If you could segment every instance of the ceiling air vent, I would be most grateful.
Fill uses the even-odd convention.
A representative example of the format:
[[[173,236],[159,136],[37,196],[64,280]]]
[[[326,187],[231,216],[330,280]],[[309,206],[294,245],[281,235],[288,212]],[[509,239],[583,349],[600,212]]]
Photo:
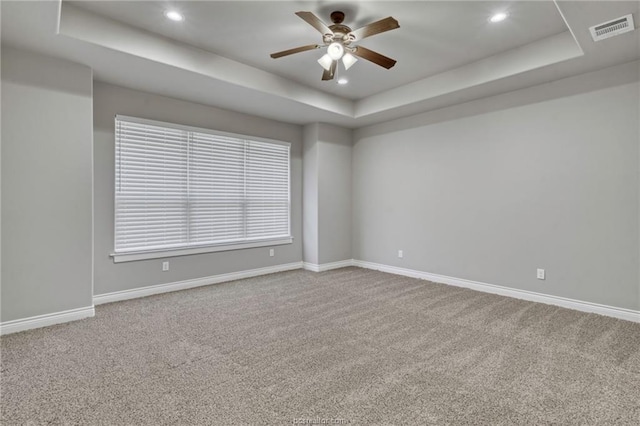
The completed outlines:
[[[619,35],[626,32],[633,31],[634,29],[633,16],[631,14],[591,27],[590,28],[590,32],[594,41],[599,41],[611,37]]]

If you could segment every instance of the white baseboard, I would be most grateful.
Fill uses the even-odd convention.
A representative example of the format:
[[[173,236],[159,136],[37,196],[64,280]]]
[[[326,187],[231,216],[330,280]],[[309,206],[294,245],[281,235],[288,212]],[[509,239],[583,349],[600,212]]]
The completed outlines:
[[[352,259],[345,260],[334,262],[322,264],[315,264],[307,262],[303,262],[303,268],[310,271],[315,272],[322,272],[331,270],[350,266],[354,266],[354,260]]]
[[[157,285],[93,296],[93,301],[95,305],[142,297],[252,277],[303,268],[315,272],[321,272],[350,266],[354,266],[456,286],[499,295],[558,306],[575,310],[603,315],[634,322],[640,323],[640,311],[621,308],[511,288],[463,279],[359,260],[350,259],[341,261],[318,265],[305,262],[297,262],[195,279]],[[55,313],[42,315],[0,323],[0,335],[8,334],[87,318],[95,315],[94,305]]]
[[[556,296],[521,290],[463,279],[392,266],[357,260],[353,260],[353,266],[376,270],[393,274],[411,277],[454,286],[472,289],[478,291],[506,296],[530,301],[553,305],[584,312],[593,313],[629,321],[640,323],[640,311],[633,310],[577,300]]]
[[[98,305],[108,303],[153,295],[192,288],[252,277],[291,270],[300,269],[303,267],[303,262],[292,263],[272,266],[244,271],[223,274],[200,278],[149,286],[133,289],[120,291],[98,295],[94,295],[93,299],[94,305]]]
[[[95,311],[94,306],[74,309],[48,314],[47,314],[9,321],[4,322],[0,324],[0,335],[4,335],[32,329],[44,327],[78,320],[95,316]]]

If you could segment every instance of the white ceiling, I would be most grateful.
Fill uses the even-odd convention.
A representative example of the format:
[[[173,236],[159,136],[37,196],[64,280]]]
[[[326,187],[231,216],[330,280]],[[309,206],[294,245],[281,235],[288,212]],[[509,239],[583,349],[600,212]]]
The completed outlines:
[[[72,3],[85,9],[151,32],[156,33],[225,57],[345,98],[358,99],[430,76],[568,30],[553,2],[438,2],[358,2],[350,6],[344,2],[303,3],[290,1],[270,2],[180,2],[173,6],[185,16],[185,21],[178,23],[169,21],[162,16],[168,5],[165,1],[129,2],[92,1]],[[387,70],[363,60],[345,73],[350,80],[350,84],[341,87],[333,81],[321,81],[322,69],[316,61],[324,51],[309,51],[275,60],[269,57],[270,53],[304,45],[323,42],[320,33],[295,15],[296,11],[310,9],[326,23],[330,23],[329,14],[334,10],[343,10],[347,15],[344,23],[354,29],[391,15],[400,22],[401,28],[363,40],[362,45],[399,61],[393,69]],[[509,11],[511,19],[499,24],[491,24],[487,19],[498,11]]]
[[[357,127],[475,99],[640,59],[640,30],[594,44],[587,27],[630,13],[640,22],[638,2],[590,1],[586,2],[520,1],[360,1],[342,2],[312,1],[205,2],[157,1],[20,2],[1,2],[3,44],[55,55],[91,66],[98,80],[294,123],[321,121],[352,127]],[[401,28],[365,39],[360,44],[399,61],[389,71],[361,59],[347,72],[350,82],[345,86],[319,80],[323,70],[316,62],[322,52],[314,50],[274,60],[269,53],[321,41],[319,33],[293,13],[307,9],[328,23],[331,10],[345,11],[345,23],[354,29],[390,15],[398,20]],[[187,19],[179,24],[165,20],[162,12],[170,6],[181,11]],[[507,10],[511,16],[505,21],[494,25],[487,21],[494,12]]]

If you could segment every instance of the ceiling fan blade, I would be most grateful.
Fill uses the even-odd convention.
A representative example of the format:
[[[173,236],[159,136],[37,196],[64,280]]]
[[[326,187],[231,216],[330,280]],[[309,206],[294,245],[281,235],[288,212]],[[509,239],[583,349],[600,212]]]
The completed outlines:
[[[315,28],[322,34],[324,35],[326,34],[333,35],[333,31],[323,22],[316,16],[312,12],[304,11],[300,11],[295,14]]]
[[[399,22],[392,17],[388,17],[381,20],[374,22],[363,27],[355,30],[349,33],[350,38],[352,36],[354,40],[361,40],[367,37],[391,30],[399,28]]]
[[[385,68],[388,69],[392,68],[396,63],[396,60],[390,58],[373,51],[361,46],[358,46],[353,49],[352,54],[372,62]]]
[[[338,64],[338,62],[337,61],[333,61],[330,69],[323,72],[322,79],[324,81],[331,80],[334,78],[336,69]]]
[[[274,59],[293,54],[310,50],[316,49],[321,47],[322,46],[316,44],[312,44],[312,45],[301,46],[299,47],[287,50],[274,53],[273,52],[270,56]]]

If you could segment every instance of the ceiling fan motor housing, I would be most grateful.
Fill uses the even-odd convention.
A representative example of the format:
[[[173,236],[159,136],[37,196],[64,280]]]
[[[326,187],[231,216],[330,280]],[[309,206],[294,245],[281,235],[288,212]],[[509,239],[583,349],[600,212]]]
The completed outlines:
[[[334,34],[325,34],[323,38],[324,43],[328,44],[336,42],[346,45],[351,43],[356,38],[348,35],[353,31],[350,27],[342,24],[345,16],[343,12],[339,11],[335,11],[331,13],[331,20],[334,24],[328,27]]]
[[[349,27],[341,24],[337,24],[329,27],[333,32],[333,36],[331,38],[332,41],[350,43],[355,39],[348,36],[353,31]]]

